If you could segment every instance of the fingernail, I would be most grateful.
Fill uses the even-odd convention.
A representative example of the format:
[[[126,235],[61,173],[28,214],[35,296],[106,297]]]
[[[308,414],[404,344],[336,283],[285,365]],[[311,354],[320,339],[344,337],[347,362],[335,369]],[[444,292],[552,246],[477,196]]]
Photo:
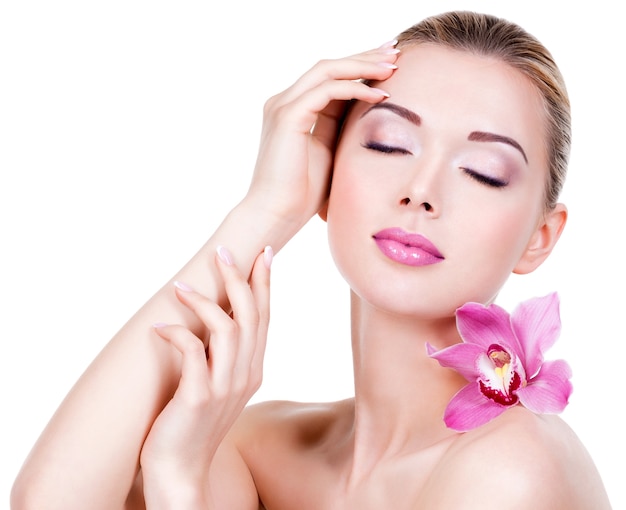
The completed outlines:
[[[274,254],[272,249],[271,246],[266,246],[264,250],[264,256],[263,254],[264,259],[264,263],[267,269],[270,269]]]
[[[398,44],[398,40],[397,39],[393,39],[393,40],[387,42],[383,44],[378,48],[380,49],[392,48],[394,47]]]
[[[399,67],[395,64],[390,63],[386,62],[379,62],[378,64],[379,66],[391,69],[396,69]]]
[[[383,90],[378,88],[370,87],[372,91],[374,91],[385,97],[390,97],[390,94],[387,92]]]
[[[225,247],[220,245],[219,247],[218,245],[216,250],[219,257],[221,261],[227,265],[231,265],[233,264],[233,260],[232,255]]]
[[[193,288],[188,285],[184,283],[179,281],[175,281],[174,284],[174,286],[180,290],[187,292],[192,292],[193,290]]]
[[[159,322],[152,324],[152,327],[157,329],[160,328],[166,327],[168,324],[162,322]]]

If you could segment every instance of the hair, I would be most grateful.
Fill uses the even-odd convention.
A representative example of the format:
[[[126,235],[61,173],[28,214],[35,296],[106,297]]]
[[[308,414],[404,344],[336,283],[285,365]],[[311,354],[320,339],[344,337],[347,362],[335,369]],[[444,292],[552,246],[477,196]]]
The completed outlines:
[[[543,99],[547,129],[547,151],[549,171],[545,192],[545,205],[548,210],[554,208],[563,186],[567,170],[571,144],[571,119],[570,104],[564,80],[550,52],[533,36],[516,24],[494,16],[464,11],[456,11],[428,17],[397,36],[399,48],[422,43],[433,43],[455,49],[497,58],[523,73],[537,88]]]

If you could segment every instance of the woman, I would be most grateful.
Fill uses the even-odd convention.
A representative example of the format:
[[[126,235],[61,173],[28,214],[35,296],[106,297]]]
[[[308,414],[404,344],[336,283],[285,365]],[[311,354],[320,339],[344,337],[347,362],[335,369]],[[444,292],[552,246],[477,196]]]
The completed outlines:
[[[567,210],[557,202],[569,150],[569,108],[562,80],[548,53],[532,38],[508,22],[469,13],[449,13],[422,22],[380,48],[338,61],[322,61],[291,87],[268,101],[259,155],[250,189],[196,256],[122,328],[83,375],[44,431],[13,487],[14,508],[290,508],[599,508],[609,507],[601,481],[583,446],[562,420],[517,406],[461,433],[442,420],[450,400],[468,384],[461,373],[441,368],[434,358],[460,342],[455,311],[469,302],[491,304],[511,272],[530,273],[548,257],[565,225]],[[243,409],[260,384],[269,313],[269,272],[273,255],[317,212],[327,221],[330,245],[336,264],[351,288],[355,399],[323,405],[268,403]]]

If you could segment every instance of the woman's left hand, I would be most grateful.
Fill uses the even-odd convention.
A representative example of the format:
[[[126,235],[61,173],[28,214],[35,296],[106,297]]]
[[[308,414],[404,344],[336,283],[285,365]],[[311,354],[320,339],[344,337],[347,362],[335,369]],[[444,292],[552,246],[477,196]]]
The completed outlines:
[[[212,461],[219,446],[261,383],[263,362],[269,319],[269,270],[272,254],[270,247],[258,256],[248,282],[233,263],[231,255],[221,247],[216,258],[233,312],[229,315],[215,303],[183,284],[177,284],[176,294],[179,300],[200,318],[210,333],[209,345],[206,353],[202,340],[184,327],[175,325],[155,325],[156,332],[182,354],[180,382],[174,396],[154,422],[144,444],[141,455],[141,462],[146,502],[149,508],[168,508],[167,501],[196,501],[188,506],[206,505],[211,496],[207,481]]]

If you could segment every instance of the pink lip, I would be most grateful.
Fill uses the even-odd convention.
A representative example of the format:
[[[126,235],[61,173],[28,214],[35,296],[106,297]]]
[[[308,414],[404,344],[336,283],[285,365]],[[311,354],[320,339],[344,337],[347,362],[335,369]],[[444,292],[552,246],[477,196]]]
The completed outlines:
[[[373,237],[380,250],[389,258],[399,263],[411,266],[421,266],[434,264],[443,261],[444,257],[434,245],[422,235],[407,232],[400,228],[389,228],[376,233]]]

